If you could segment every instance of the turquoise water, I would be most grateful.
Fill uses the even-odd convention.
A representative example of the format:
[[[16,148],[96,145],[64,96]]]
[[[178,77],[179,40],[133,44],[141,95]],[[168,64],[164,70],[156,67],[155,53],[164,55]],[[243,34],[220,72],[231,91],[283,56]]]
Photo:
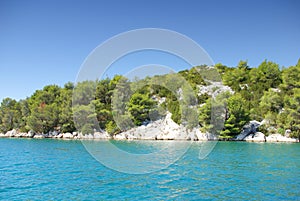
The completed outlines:
[[[219,142],[209,156],[202,160],[198,160],[199,143],[194,143],[184,156],[167,168],[153,173],[139,175],[125,174],[107,168],[94,159],[85,149],[80,141],[20,139],[0,139],[0,200],[137,200],[296,200],[300,198],[300,144],[275,144],[231,142]],[[138,142],[116,142],[116,144],[126,150],[143,149]],[[151,152],[151,148],[156,150],[154,142],[149,142],[145,152]],[[104,141],[98,143],[109,143]]]

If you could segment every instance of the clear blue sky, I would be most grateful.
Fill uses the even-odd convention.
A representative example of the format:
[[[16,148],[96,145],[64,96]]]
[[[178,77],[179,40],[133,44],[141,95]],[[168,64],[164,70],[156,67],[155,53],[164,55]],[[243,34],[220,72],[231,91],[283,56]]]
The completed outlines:
[[[124,31],[148,27],[170,29],[181,33],[193,39],[204,48],[216,63],[220,62],[229,66],[236,66],[239,60],[248,60],[249,66],[257,66],[265,59],[276,62],[282,66],[295,65],[300,56],[300,1],[294,0],[250,0],[246,1],[218,0],[196,1],[154,0],[148,1],[114,0],[100,1],[58,0],[40,1],[0,0],[0,101],[5,97],[11,97],[17,99],[23,99],[32,94],[36,89],[40,89],[47,84],[57,84],[62,86],[66,82],[75,80],[81,64],[89,53],[97,46],[109,38]]]

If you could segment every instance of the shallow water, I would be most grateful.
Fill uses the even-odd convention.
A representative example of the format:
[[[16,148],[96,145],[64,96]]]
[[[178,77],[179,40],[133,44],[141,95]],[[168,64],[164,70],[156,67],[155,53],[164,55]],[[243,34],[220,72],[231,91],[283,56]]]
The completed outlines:
[[[247,200],[299,200],[300,196],[300,144],[274,143],[218,142],[213,151],[203,160],[198,159],[200,142],[193,143],[188,151],[177,161],[166,168],[152,173],[135,175],[118,172],[107,168],[92,157],[85,149],[80,141],[72,141],[39,139],[0,139],[0,200],[107,200],[111,199],[124,200]],[[128,152],[143,154],[159,150],[158,146],[166,142],[162,142],[156,145],[153,141],[135,142],[120,142],[112,142],[120,148]],[[109,141],[99,141],[99,145],[104,145]],[[107,150],[107,155],[113,150]]]

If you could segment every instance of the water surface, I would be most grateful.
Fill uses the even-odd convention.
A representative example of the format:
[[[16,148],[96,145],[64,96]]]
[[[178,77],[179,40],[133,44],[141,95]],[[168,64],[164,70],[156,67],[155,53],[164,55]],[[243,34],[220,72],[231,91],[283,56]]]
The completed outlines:
[[[46,139],[0,139],[0,200],[108,200],[112,199],[125,200],[247,200],[299,200],[300,194],[300,144],[274,143],[219,142],[209,156],[202,160],[198,160],[199,143],[194,143],[184,156],[179,160],[163,170],[148,174],[136,175],[121,173],[107,168],[94,159],[85,149],[80,141],[70,141]],[[129,152],[144,153],[149,153],[152,149],[156,151],[155,143],[151,142],[141,144],[137,142],[114,142],[117,146]],[[104,141],[98,143],[110,143]],[[107,150],[108,154],[112,150]]]

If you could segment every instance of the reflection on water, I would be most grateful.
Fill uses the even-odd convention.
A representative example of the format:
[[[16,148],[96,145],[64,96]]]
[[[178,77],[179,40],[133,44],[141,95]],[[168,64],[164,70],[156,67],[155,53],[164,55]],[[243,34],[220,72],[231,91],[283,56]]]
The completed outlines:
[[[89,153],[97,160],[104,165],[111,169],[125,173],[136,174],[143,174],[152,172],[160,170],[167,167],[172,164],[182,156],[188,149],[191,145],[192,141],[82,141],[82,142]]]

